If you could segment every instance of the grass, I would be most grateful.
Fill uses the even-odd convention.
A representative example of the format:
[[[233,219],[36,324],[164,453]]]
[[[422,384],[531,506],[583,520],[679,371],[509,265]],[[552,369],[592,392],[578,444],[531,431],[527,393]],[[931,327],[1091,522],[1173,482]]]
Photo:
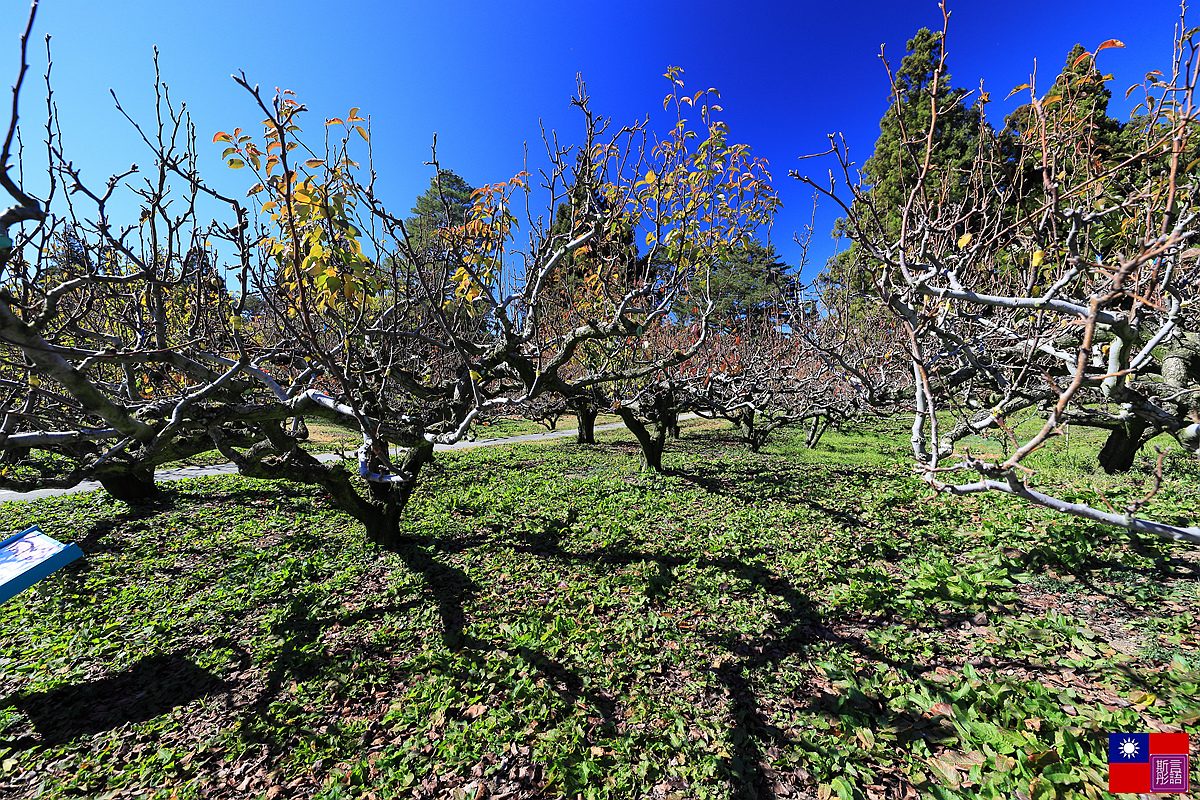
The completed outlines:
[[[537,422],[520,417],[492,417],[476,424],[472,431],[479,440],[500,439],[532,434],[543,434],[549,431],[547,427]],[[578,425],[574,414],[565,414],[557,420],[555,431],[574,430]],[[619,423],[621,418],[614,414],[599,414],[595,422],[596,426]]]
[[[222,477],[170,484],[154,504],[123,506],[98,493],[0,505],[0,524],[11,530],[33,523],[81,546],[88,556],[0,607],[5,636],[0,645],[0,794],[6,797],[503,798],[550,797],[639,798],[1105,797],[1106,731],[1191,729],[1200,718],[1196,608],[1200,548],[1145,542],[996,496],[932,500],[908,472],[904,435],[828,435],[815,452],[802,449],[802,434],[780,436],[756,456],[744,451],[719,424],[693,421],[683,440],[668,444],[666,477],[644,475],[624,431],[598,433],[599,445],[518,445],[443,454],[425,477],[405,518],[412,545],[396,555],[374,552],[354,524],[305,488]],[[1198,507],[1196,464],[1179,461],[1153,509],[1169,520]],[[1148,465],[1125,477],[1076,476],[1077,492],[1133,497]],[[1069,477],[1070,464],[1050,450],[1038,456]]]

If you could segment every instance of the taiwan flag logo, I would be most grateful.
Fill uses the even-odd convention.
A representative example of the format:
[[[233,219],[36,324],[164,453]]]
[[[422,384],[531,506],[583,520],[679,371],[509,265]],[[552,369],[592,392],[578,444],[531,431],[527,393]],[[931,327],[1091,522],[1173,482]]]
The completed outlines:
[[[1109,793],[1186,793],[1189,789],[1189,735],[1185,733],[1109,733]]]

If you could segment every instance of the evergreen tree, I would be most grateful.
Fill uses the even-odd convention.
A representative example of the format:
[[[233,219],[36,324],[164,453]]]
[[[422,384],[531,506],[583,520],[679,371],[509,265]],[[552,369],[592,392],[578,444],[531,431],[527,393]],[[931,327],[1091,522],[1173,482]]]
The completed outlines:
[[[931,176],[926,185],[944,183],[948,188],[945,198],[953,202],[964,194],[965,176],[969,171],[976,153],[980,123],[978,107],[965,104],[966,89],[951,88],[949,73],[937,74],[942,48],[942,35],[923,27],[907,44],[907,53],[895,75],[895,88],[890,98],[891,102],[880,123],[881,133],[872,155],[863,166],[864,180],[871,185],[872,200],[890,238],[899,232],[901,216],[924,163],[931,123],[933,127],[930,149]]]
[[[638,258],[638,250],[632,225],[613,224],[608,226],[601,235],[592,239],[578,251],[566,255],[561,262],[560,280],[573,286],[584,280],[589,274],[616,268],[617,273],[605,276],[626,286],[648,277],[646,261]],[[585,231],[576,218],[590,218],[597,212],[602,217],[612,217],[609,202],[597,188],[598,178],[587,156],[582,153],[578,156],[575,179],[566,201],[559,203],[551,229],[552,234],[564,243],[575,238]]]
[[[1136,149],[1136,144],[1123,135],[1123,124],[1106,114],[1111,94],[1104,77],[1095,67],[1094,54],[1089,53],[1078,43],[1069,53],[1062,71],[1038,102],[1044,111],[1040,121],[1033,104],[1023,104],[1006,117],[1001,137],[1017,187],[1016,200],[1027,208],[1044,200],[1043,164],[1050,170],[1051,180],[1081,182],[1106,169],[1117,159],[1124,158]],[[1043,121],[1047,154],[1042,153]]]
[[[962,199],[967,189],[967,177],[975,160],[981,128],[980,105],[967,105],[965,89],[951,87],[950,74],[938,71],[942,53],[942,34],[922,27],[906,44],[907,52],[895,74],[890,103],[880,122],[880,134],[873,153],[862,167],[862,180],[871,187],[868,197],[875,213],[865,208],[866,200],[857,203],[856,217],[878,227],[877,236],[885,241],[894,241],[899,236],[903,212],[920,175],[929,149],[930,170],[914,208],[918,215],[928,206]],[[866,293],[870,290],[858,246],[853,245],[828,261],[820,279],[829,302],[834,295]],[[847,234],[845,218],[835,224],[834,236]]]
[[[412,216],[406,220],[406,226],[410,234],[419,245],[421,250],[429,253],[431,260],[441,260],[445,257],[442,252],[444,239],[438,233],[464,224],[472,204],[473,187],[450,169],[440,169],[437,177],[431,178],[429,188],[419,196],[411,210]]]
[[[776,253],[773,245],[765,245],[757,240],[752,240],[744,247],[740,247],[728,258],[715,263],[707,273],[708,292],[715,305],[713,319],[715,323],[727,329],[739,329],[760,325],[770,317],[776,300],[791,284],[790,268]],[[703,295],[702,283],[706,275],[696,275],[692,295]],[[680,317],[687,318],[693,315],[693,308],[680,309]]]

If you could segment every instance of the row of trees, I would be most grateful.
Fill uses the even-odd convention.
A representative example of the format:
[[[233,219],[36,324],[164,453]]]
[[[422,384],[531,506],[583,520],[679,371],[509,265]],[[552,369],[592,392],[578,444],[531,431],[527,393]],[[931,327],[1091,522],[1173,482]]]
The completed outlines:
[[[357,110],[325,121],[321,147],[305,143],[305,107],[288,91],[265,96],[243,76],[235,79],[255,105],[261,124],[215,134],[227,166],[248,176],[246,199],[226,195],[205,180],[198,168],[200,137],[160,82],[155,125],[137,128],[153,155],[153,170],[132,169],[96,187],[86,183],[62,150],[54,113],[45,121],[49,192],[37,199],[12,174],[22,159],[17,112],[26,73],[30,14],[0,167],[1,185],[15,203],[0,214],[0,334],[5,388],[0,486],[17,490],[70,485],[94,477],[119,499],[152,494],[155,466],[215,449],[247,476],[298,481],[318,487],[363,524],[371,541],[397,547],[399,517],[436,445],[460,440],[481,415],[562,397],[585,411],[616,406],[635,430],[647,435],[645,409],[659,377],[697,354],[713,337],[708,275],[715,265],[735,262],[779,204],[764,163],[730,139],[713,91],[685,94],[681,70],[668,71],[676,124],[652,137],[645,122],[618,127],[592,113],[582,82],[575,100],[583,130],[576,146],[552,146],[539,188],[525,175],[473,189],[434,162],[433,186],[409,216],[393,214],[380,199],[369,157],[370,124]],[[317,460],[300,446],[304,419],[319,416],[362,435],[354,469]],[[142,202],[138,220],[112,219],[109,202],[127,186]],[[535,208],[540,194],[545,213],[518,219],[516,198]],[[228,208],[224,219],[201,220],[204,205]]]
[[[243,76],[237,79],[263,120],[213,136],[227,166],[246,176],[246,198],[225,196],[200,175],[198,134],[159,83],[156,124],[138,128],[155,161],[148,175],[135,168],[98,186],[87,185],[62,151],[54,116],[45,121],[49,192],[37,199],[9,173],[22,160],[17,116],[31,15],[0,164],[0,184],[15,203],[0,213],[0,384],[4,386],[0,486],[21,490],[98,480],[118,498],[151,494],[155,466],[215,449],[246,475],[314,484],[365,525],[370,540],[395,548],[400,515],[436,445],[458,441],[484,415],[522,412],[551,422],[567,411],[578,416],[581,441],[591,441],[598,412],[614,411],[638,438],[646,468],[661,471],[664,444],[685,411],[732,420],[753,451],[781,426],[806,423],[811,445],[831,423],[863,425],[880,416],[911,412],[914,465],[933,489],[956,494],[998,490],[1093,520],[1175,538],[1200,539],[1200,529],[1151,522],[1137,514],[1148,498],[1119,511],[1069,502],[1032,485],[1022,461],[1071,423],[1109,431],[1098,459],[1108,470],[1128,470],[1139,447],[1162,434],[1200,452],[1200,339],[1191,302],[1197,279],[1192,131],[1196,56],[1190,33],[1181,36],[1173,75],[1147,75],[1143,113],[1122,126],[1107,117],[1108,91],[1094,61],[1112,40],[1089,52],[1078,47],[1048,93],[1036,94],[997,131],[986,120],[986,99],[949,87],[942,36],[921,31],[893,78],[893,95],[875,152],[857,176],[840,139],[830,141],[842,185],[799,178],[845,211],[837,230],[852,243],[809,288],[755,236],[779,205],[764,163],[729,138],[714,89],[686,95],[680,69],[668,71],[675,124],[654,136],[645,122],[619,127],[593,114],[582,83],[575,99],[583,130],[576,146],[551,145],[538,187],[526,173],[475,189],[434,159],[431,186],[408,215],[392,214],[380,199],[370,161],[370,123],[357,110],[325,121],[322,146],[305,144],[305,107],[287,91],[266,97]],[[362,435],[354,467],[318,461],[301,447],[305,419],[318,416]],[[1012,440],[1003,455],[971,453],[962,440],[993,430]],[[137,221],[110,218],[111,198],[127,186],[142,203]],[[228,209],[224,219],[200,220],[205,203]],[[1038,426],[1015,426],[1017,415],[1041,415]],[[543,213],[516,217],[517,199]]]

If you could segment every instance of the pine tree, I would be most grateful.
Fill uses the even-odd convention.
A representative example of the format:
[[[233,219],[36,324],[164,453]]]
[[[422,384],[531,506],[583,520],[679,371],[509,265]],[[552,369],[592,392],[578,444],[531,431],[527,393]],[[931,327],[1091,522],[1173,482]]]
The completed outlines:
[[[1094,55],[1077,43],[1069,53],[1062,71],[1038,102],[1043,109],[1040,121],[1033,103],[1022,105],[1007,116],[1002,134],[1013,168],[1013,180],[1018,182],[1018,199],[1027,207],[1044,199],[1043,165],[1049,169],[1051,180],[1081,182],[1108,168],[1115,159],[1129,155],[1134,149],[1124,136],[1122,123],[1106,114],[1111,94],[1104,77],[1095,67]],[[1042,153],[1043,132],[1049,154]]]
[[[789,274],[790,268],[779,256],[772,245],[753,240],[744,247],[739,247],[726,259],[717,262],[704,274],[695,276],[693,295],[703,295],[702,281],[708,280],[708,294],[714,303],[713,321],[727,329],[753,328],[762,324],[771,317],[771,308],[782,292],[788,289],[793,280]],[[681,318],[690,318],[692,309],[683,307],[679,311]]]
[[[902,215],[923,168],[928,148],[930,169],[913,209],[919,214],[929,204],[959,201],[966,194],[966,181],[978,149],[978,136],[986,129],[980,119],[980,106],[966,103],[967,90],[952,87],[948,72],[937,73],[942,59],[942,35],[923,27],[906,44],[907,52],[895,74],[889,107],[880,121],[880,133],[872,156],[862,166],[862,181],[871,188],[867,199],[856,204],[855,216],[878,226],[877,237],[893,243],[900,234]],[[870,289],[856,243],[829,260],[820,278],[828,302],[834,295],[866,293]],[[848,232],[845,219],[838,219],[833,234],[840,237]],[[864,206],[869,201],[875,213]]]
[[[901,216],[923,167],[928,141],[930,172],[925,188],[927,193],[933,185],[945,184],[948,189],[944,197],[952,202],[963,195],[966,175],[970,170],[975,155],[980,123],[978,107],[965,103],[966,89],[951,88],[949,73],[937,74],[942,51],[942,35],[923,27],[907,44],[907,53],[895,75],[895,86],[889,107],[880,122],[881,133],[873,154],[863,166],[864,180],[871,185],[872,200],[890,238],[899,233]],[[929,137],[931,124],[933,128],[931,141]]]
[[[423,251],[429,255],[431,260],[442,260],[444,256],[442,243],[444,239],[438,233],[464,224],[472,204],[473,187],[450,169],[440,169],[437,177],[431,178],[429,189],[418,197],[411,210],[412,216],[406,220],[406,226],[410,235]]]

